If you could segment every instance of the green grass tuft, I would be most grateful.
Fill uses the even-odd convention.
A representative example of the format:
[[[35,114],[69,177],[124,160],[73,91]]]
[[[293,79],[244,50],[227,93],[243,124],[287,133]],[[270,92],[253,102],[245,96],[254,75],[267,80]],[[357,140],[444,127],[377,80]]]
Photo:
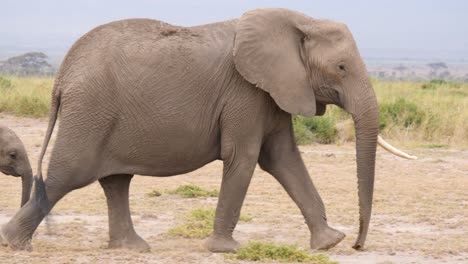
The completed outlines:
[[[272,243],[256,242],[249,242],[247,245],[236,250],[235,254],[226,254],[226,258],[232,259],[252,261],[269,261],[292,262],[301,262],[317,264],[336,264],[339,262],[330,261],[329,257],[323,254],[317,254],[309,255],[305,250],[299,249],[295,246],[291,245],[276,245]]]
[[[180,236],[186,238],[206,238],[212,233],[213,229],[215,213],[215,209],[195,209],[190,212],[186,219],[186,223],[173,228],[168,231],[168,234],[176,236]],[[252,217],[248,216],[241,215],[239,220],[244,222],[248,222],[252,220]]]
[[[209,191],[195,185],[183,185],[172,191],[169,192],[172,194],[176,194],[180,196],[185,198],[206,197],[218,197],[220,191],[216,190]]]

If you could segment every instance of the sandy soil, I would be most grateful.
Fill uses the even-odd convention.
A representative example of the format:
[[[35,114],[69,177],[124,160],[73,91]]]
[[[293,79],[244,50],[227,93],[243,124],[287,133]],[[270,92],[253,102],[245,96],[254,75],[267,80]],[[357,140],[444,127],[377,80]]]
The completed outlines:
[[[354,148],[352,144],[339,145],[314,145],[301,147],[307,167],[324,200],[330,224],[348,234],[343,242],[325,253],[340,263],[468,263],[468,149],[412,149],[407,151],[420,157],[417,161],[404,160],[390,155],[382,150],[378,151],[377,173],[373,217],[365,251],[357,252],[351,248],[358,230],[358,214]],[[130,203],[136,230],[152,247],[152,253],[140,253],[124,250],[107,250],[107,210],[103,192],[97,183],[71,193],[58,203],[49,219],[41,224],[33,239],[34,252],[16,252],[0,246],[0,263],[137,263],[237,263],[240,261],[226,260],[222,254],[212,254],[201,247],[202,240],[177,238],[166,234],[167,230],[183,222],[184,215],[194,208],[215,208],[217,198],[203,198],[185,199],[174,195],[164,194],[159,197],[148,198],[144,195],[154,190],[162,191],[172,189],[182,184],[195,184],[207,189],[218,189],[220,184],[222,168],[221,162],[214,162],[196,171],[176,177],[162,178],[136,176],[132,181]],[[235,232],[235,239],[244,244],[250,240],[269,241],[280,243],[295,244],[308,249],[309,232],[298,209],[278,183],[268,174],[257,168],[254,175],[243,209],[242,213],[254,217],[251,222],[240,222]],[[9,126],[18,133],[25,143],[35,167],[47,124],[46,120],[29,119],[0,115],[0,123]],[[19,179],[0,175],[0,224],[6,223],[19,207],[21,185]]]

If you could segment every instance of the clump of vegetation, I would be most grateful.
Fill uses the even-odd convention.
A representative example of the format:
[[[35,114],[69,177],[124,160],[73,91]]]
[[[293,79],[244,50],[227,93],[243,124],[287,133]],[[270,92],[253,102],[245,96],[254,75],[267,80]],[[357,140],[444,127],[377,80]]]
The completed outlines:
[[[162,195],[162,194],[161,192],[157,190],[154,190],[146,194],[147,197],[158,197]]]
[[[313,134],[315,139],[318,143],[327,144],[334,143],[337,138],[337,130],[334,122],[330,117],[324,116],[326,117],[314,117],[304,118],[304,124]]]
[[[434,79],[430,81],[422,84],[421,87],[423,89],[434,90],[440,87],[446,86],[450,87],[459,88],[462,86],[460,84],[452,82],[450,82],[440,79]]]
[[[313,142],[314,136],[312,132],[306,127],[302,120],[304,118],[299,116],[295,116],[293,119],[293,126],[296,142],[299,145],[305,145],[309,144]]]
[[[384,103],[379,106],[380,116],[380,128],[383,129],[388,126],[388,124],[392,123],[396,125],[400,125],[406,128],[413,126],[419,126],[422,122],[425,117],[425,113],[419,109],[415,103],[408,101],[403,98],[399,98],[394,102],[388,103]]]
[[[52,78],[37,78],[33,77],[29,78],[9,77],[0,77],[0,112],[8,112],[18,116],[35,117],[44,117],[48,115],[50,104],[53,82]]]
[[[438,87],[447,83],[445,80],[438,79],[434,79],[430,81],[422,84],[421,87],[423,89],[436,89]]]
[[[334,122],[331,118],[327,116],[321,117],[309,117],[295,116],[293,121],[295,137],[296,137],[296,142],[300,145],[308,144],[312,142],[316,142],[326,144],[334,143],[337,139],[338,132]]]
[[[247,244],[247,245],[236,250],[235,254],[226,254],[227,258],[240,260],[255,261],[269,261],[292,262],[303,262],[317,264],[336,264],[339,262],[330,261],[329,257],[323,254],[317,254],[309,255],[305,250],[299,249],[295,246],[291,245],[276,245],[272,243],[256,242],[251,242]]]
[[[173,228],[168,231],[168,234],[172,235],[179,236],[186,238],[206,238],[212,233],[213,229],[215,213],[215,209],[195,209],[190,212],[186,219],[186,223]],[[241,215],[239,220],[244,222],[248,222],[252,220],[252,217]]]
[[[195,185],[182,185],[173,191],[169,192],[172,194],[176,194],[180,196],[185,198],[206,197],[218,197],[220,191],[216,190],[209,191]]]
[[[0,76],[0,88],[2,91],[6,91],[7,90],[12,89],[13,86],[11,82],[8,78]]]

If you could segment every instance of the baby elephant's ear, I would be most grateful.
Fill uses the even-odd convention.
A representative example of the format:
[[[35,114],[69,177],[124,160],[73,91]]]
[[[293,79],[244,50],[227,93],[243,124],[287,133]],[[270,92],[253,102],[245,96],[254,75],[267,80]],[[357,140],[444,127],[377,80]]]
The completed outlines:
[[[310,23],[313,19],[296,12],[284,9],[258,9],[245,13],[239,20],[236,32],[233,55],[236,68],[245,79],[270,94],[280,108],[292,114],[299,114],[311,117],[317,113],[315,96],[305,67],[306,63],[301,56],[304,34],[299,28]]]

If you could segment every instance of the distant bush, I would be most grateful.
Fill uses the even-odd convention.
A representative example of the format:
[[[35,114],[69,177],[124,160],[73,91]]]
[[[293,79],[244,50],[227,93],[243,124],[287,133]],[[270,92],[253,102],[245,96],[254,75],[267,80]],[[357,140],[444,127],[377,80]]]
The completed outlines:
[[[304,119],[304,125],[313,133],[314,137],[318,143],[329,144],[334,143],[337,137],[337,130],[334,122],[330,117],[325,116],[323,117],[310,117]]]
[[[300,262],[316,264],[338,264],[338,262],[332,261],[329,260],[329,257],[323,254],[315,254],[311,255],[307,253],[307,251],[300,249],[293,245],[276,245],[272,243],[256,242],[249,242],[247,245],[236,250],[235,254],[227,254],[226,257],[230,259],[253,261],[269,261],[292,262]]]
[[[304,145],[309,144],[313,142],[314,136],[312,132],[309,129],[303,122],[303,117],[297,116],[296,115],[293,119],[293,128],[295,136],[296,142],[299,145]]]
[[[1,77],[0,75],[0,88],[2,91],[6,91],[7,90],[12,89],[13,86],[10,80],[5,77]]]
[[[434,90],[438,88],[443,86],[447,86],[455,88],[460,88],[461,86],[462,85],[454,82],[450,82],[442,79],[434,79],[430,81],[422,84],[421,87],[423,89]]]
[[[333,143],[337,140],[338,132],[334,122],[332,118],[326,116],[320,117],[309,117],[295,116],[293,122],[295,135],[297,144],[301,145],[308,144],[312,142],[316,142],[324,144],[328,144]]]
[[[411,126],[419,126],[422,122],[425,116],[424,112],[420,110],[416,104],[407,100],[403,98],[399,98],[394,102],[384,103],[379,106],[380,114],[380,128],[383,129],[391,123],[407,128]]]

